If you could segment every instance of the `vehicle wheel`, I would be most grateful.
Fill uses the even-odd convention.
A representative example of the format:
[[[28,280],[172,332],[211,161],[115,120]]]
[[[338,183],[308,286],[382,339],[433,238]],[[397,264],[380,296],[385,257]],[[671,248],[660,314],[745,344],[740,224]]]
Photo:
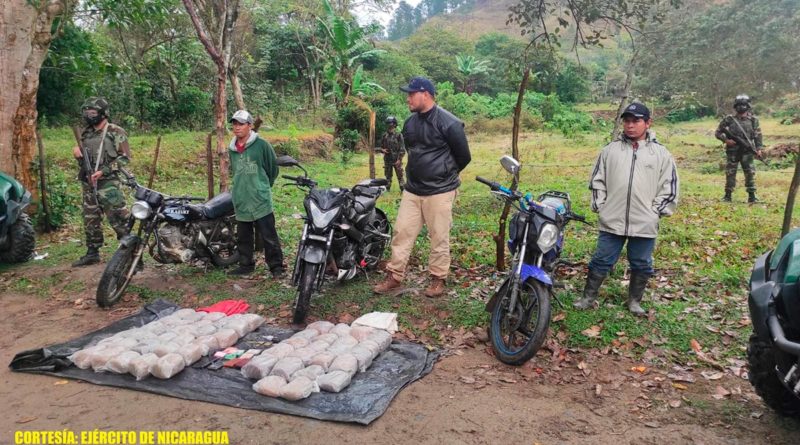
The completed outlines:
[[[550,290],[541,283],[530,278],[522,286],[517,298],[516,306],[513,311],[507,311],[511,294],[509,285],[501,287],[501,292],[505,287],[505,295],[502,295],[492,311],[489,329],[489,335],[495,355],[501,362],[511,365],[519,366],[531,359],[538,351],[544,343],[549,327],[551,311]]]
[[[119,301],[124,293],[130,281],[126,277],[133,265],[134,255],[137,247],[135,244],[131,246],[121,246],[107,263],[97,288],[96,297],[97,304],[101,307],[111,307]]]
[[[367,270],[375,270],[383,257],[386,247],[390,243],[392,230],[391,225],[387,217],[383,211],[377,208],[374,221],[371,223],[372,229],[385,235],[389,235],[389,238],[382,238],[377,240],[371,245],[367,251]]]
[[[15,263],[24,262],[30,259],[35,249],[35,232],[33,227],[27,214],[22,213],[18,219],[9,229],[9,244],[8,249],[0,253],[0,262],[9,263]]]
[[[315,289],[320,265],[318,264],[305,263],[301,265],[302,269],[298,284],[298,294],[295,303],[293,318],[293,324],[303,324],[309,311],[311,297]]]
[[[228,235],[223,236],[221,235],[210,241],[210,246],[208,250],[212,264],[217,267],[226,267],[239,263],[239,256],[235,233],[235,224],[230,220],[225,220],[224,225],[228,230]]]
[[[786,361],[791,367],[791,357],[776,349],[770,344],[760,339],[756,334],[752,334],[749,340],[747,354],[750,369],[748,375],[750,381],[759,396],[763,399],[765,403],[781,415],[796,417],[800,417],[800,400],[789,391],[780,381],[774,368],[781,362]]]

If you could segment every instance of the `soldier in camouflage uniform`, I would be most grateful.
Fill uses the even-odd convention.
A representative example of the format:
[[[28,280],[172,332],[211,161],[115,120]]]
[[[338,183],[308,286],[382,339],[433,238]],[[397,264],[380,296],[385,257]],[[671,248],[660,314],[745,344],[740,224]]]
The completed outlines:
[[[740,95],[735,98],[734,107],[737,115],[728,115],[721,121],[715,134],[716,138],[724,142],[726,150],[726,177],[725,194],[722,200],[729,203],[732,199],[732,193],[736,183],[736,175],[740,162],[744,172],[746,189],[748,193],[748,202],[753,203],[758,201],[756,194],[754,158],[762,156],[762,135],[758,120],[751,112],[750,96]]]
[[[129,216],[124,195],[121,191],[117,168],[129,164],[130,152],[126,132],[120,127],[109,122],[108,115],[109,103],[103,98],[90,98],[82,105],[82,113],[86,126],[81,133],[81,146],[73,147],[73,154],[77,161],[80,169],[78,177],[81,181],[82,189],[82,208],[86,239],[87,253],[71,265],[75,267],[90,265],[100,262],[99,249],[104,243],[101,221],[104,213],[119,239],[126,235]],[[92,170],[88,172],[83,158],[85,152],[88,158]],[[94,183],[98,192],[95,198]]]
[[[396,131],[398,123],[394,116],[389,116],[386,120],[388,127],[386,132],[383,136],[381,142],[381,148],[384,155],[384,168],[385,178],[388,180],[387,191],[390,190],[392,181],[393,171],[396,172],[399,186],[402,193],[404,186],[404,179],[402,161],[405,151],[405,147],[403,137],[401,133]]]

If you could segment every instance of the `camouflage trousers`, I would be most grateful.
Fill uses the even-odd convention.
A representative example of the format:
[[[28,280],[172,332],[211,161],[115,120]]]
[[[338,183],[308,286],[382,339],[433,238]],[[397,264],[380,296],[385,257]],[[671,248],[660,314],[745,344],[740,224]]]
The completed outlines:
[[[101,226],[103,214],[105,215],[119,239],[126,235],[128,230],[129,214],[124,196],[120,189],[120,183],[116,180],[99,181],[97,195],[98,199],[96,204],[94,197],[93,189],[89,184],[81,182],[83,199],[82,211],[86,240],[87,249],[99,249],[104,243],[103,231]]]
[[[399,167],[394,164],[397,161],[389,159],[390,160],[384,159],[384,173],[385,177],[388,181],[387,190],[391,189],[392,180],[393,176],[393,172],[396,172],[398,182],[399,186],[402,190],[404,186],[404,174],[402,165],[402,161]]]
[[[748,193],[756,193],[755,177],[754,154],[750,152],[746,152],[738,149],[735,150],[726,150],[726,169],[725,167],[726,180],[725,189],[726,193],[732,192],[735,188],[736,184],[736,176],[739,164],[741,164],[745,180],[745,186]]]

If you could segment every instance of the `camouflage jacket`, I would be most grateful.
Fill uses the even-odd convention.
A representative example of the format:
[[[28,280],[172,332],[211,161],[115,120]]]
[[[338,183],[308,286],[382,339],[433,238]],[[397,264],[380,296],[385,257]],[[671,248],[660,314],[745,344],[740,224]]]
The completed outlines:
[[[381,142],[381,148],[389,153],[383,158],[395,161],[401,159],[405,153],[405,145],[402,133],[396,131],[392,133],[386,132],[383,136]]]
[[[729,115],[722,119],[715,133],[715,137],[724,142],[732,135],[744,141],[750,141],[755,145],[754,149],[757,150],[763,148],[762,135],[758,119],[748,112],[744,117],[738,117],[733,115]],[[749,147],[737,145],[725,149],[730,149],[749,150]]]
[[[97,170],[103,171],[103,179],[112,179],[112,175],[116,173],[115,163],[119,167],[127,165],[131,156],[129,146],[127,134],[123,128],[109,122],[103,146],[103,151],[100,155],[100,162]],[[103,129],[96,129],[92,126],[88,126],[83,129],[81,136],[81,145],[85,155],[87,155],[93,170],[97,164],[98,151],[100,144],[100,140],[103,133]],[[79,178],[86,183],[83,160],[79,158],[78,162],[82,170]],[[124,155],[124,159],[119,157]]]

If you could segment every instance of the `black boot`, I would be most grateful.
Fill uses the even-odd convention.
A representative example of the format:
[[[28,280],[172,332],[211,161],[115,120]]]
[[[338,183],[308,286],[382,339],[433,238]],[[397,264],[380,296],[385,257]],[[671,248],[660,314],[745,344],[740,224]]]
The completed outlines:
[[[730,191],[725,191],[725,194],[723,198],[722,199],[723,202],[731,202],[732,200],[732,192]]]
[[[646,312],[640,305],[650,277],[651,275],[644,274],[635,272],[631,272],[629,288],[629,295],[627,303],[630,312],[638,316],[645,316]]]
[[[590,270],[587,275],[585,287],[583,292],[583,296],[579,301],[572,303],[575,308],[583,310],[591,308],[598,297],[599,289],[606,277],[606,275],[597,273]]]
[[[748,192],[748,203],[755,203],[759,201],[755,194],[755,192]]]
[[[228,272],[228,275],[241,276],[249,275],[253,273],[255,269],[255,264],[240,264],[237,268],[232,271]]]
[[[88,248],[86,254],[71,264],[72,267],[81,267],[99,263],[100,259],[99,250],[96,248]]]

